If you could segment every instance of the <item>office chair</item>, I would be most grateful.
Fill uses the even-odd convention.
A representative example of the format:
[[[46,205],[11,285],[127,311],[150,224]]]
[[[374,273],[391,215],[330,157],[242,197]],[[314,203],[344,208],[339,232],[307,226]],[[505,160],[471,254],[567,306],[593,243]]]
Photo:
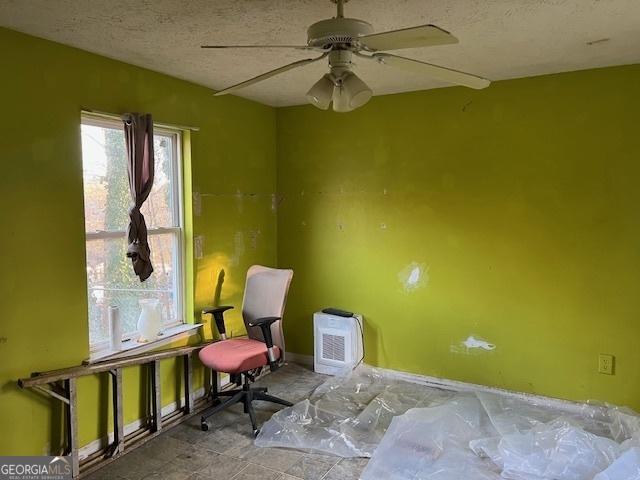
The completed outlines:
[[[255,265],[250,267],[247,273],[242,310],[242,314],[248,335],[247,337],[227,339],[223,315],[225,311],[234,308],[229,306],[206,308],[203,313],[212,315],[221,340],[200,350],[199,357],[203,364],[216,372],[229,373],[232,381],[243,388],[220,392],[220,396],[230,397],[218,405],[212,407],[204,412],[201,419],[201,427],[203,431],[209,430],[206,419],[236,403],[243,403],[245,413],[249,413],[254,435],[258,435],[255,413],[252,404],[252,400],[263,400],[286,406],[293,405],[288,401],[269,395],[266,388],[251,388],[250,384],[267,364],[274,372],[284,360],[285,349],[282,322],[288,289],[294,272],[287,269],[276,269]]]

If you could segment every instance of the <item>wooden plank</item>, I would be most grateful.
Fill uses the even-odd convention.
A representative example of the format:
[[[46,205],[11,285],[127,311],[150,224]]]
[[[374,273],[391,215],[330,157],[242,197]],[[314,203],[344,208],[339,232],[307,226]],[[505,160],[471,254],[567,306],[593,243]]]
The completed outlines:
[[[151,368],[152,401],[152,426],[153,431],[160,431],[162,428],[162,418],[161,389],[160,366],[160,360],[155,360],[150,364]]]
[[[68,398],[63,395],[60,394],[52,388],[48,389],[40,385],[36,385],[32,388],[46,395],[52,396],[53,397],[67,404],[69,404],[69,402]]]
[[[139,355],[88,365],[83,365],[40,373],[35,373],[29,378],[23,378],[18,380],[19,386],[23,388],[33,387],[35,385],[42,385],[70,378],[96,374],[119,368],[143,364],[158,360],[184,355],[200,349],[214,342],[207,342],[196,345],[179,347],[155,352],[147,352]]]
[[[114,440],[111,455],[122,453],[125,447],[124,444],[124,416],[122,374],[122,369],[116,369],[110,372],[112,377],[113,416],[114,420]]]
[[[69,402],[66,406],[67,440],[67,446],[68,452],[71,457],[72,476],[75,478],[79,475],[79,459],[78,430],[77,393],[76,378],[70,378],[66,380],[65,385],[66,392]]]
[[[183,356],[184,376],[184,387],[185,401],[184,410],[186,414],[190,413],[193,407],[192,379],[193,375],[193,370],[191,354],[187,352],[187,354]]]

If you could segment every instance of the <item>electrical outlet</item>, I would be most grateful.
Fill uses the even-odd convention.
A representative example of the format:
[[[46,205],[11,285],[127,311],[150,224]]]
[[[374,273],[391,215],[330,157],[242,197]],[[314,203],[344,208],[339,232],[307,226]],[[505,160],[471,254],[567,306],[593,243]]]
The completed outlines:
[[[599,354],[598,368],[598,372],[602,374],[610,375],[614,375],[614,366],[615,356],[608,354]]]

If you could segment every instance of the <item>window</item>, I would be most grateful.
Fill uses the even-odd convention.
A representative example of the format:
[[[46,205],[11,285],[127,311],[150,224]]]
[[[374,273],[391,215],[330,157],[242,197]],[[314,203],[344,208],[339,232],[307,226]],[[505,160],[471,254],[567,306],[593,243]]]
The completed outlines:
[[[124,131],[120,121],[83,117],[81,129],[83,168],[89,316],[89,333],[91,349],[96,352],[109,344],[108,306],[118,304],[125,339],[135,335],[141,299],[154,298],[159,300],[164,327],[183,323],[183,235],[180,157],[180,133],[154,127],[155,176],[154,184],[149,197],[141,209],[146,221],[154,271],[150,278],[141,283],[134,273],[130,259],[126,257],[127,242],[126,233],[129,220],[128,211],[131,205],[127,171]]]

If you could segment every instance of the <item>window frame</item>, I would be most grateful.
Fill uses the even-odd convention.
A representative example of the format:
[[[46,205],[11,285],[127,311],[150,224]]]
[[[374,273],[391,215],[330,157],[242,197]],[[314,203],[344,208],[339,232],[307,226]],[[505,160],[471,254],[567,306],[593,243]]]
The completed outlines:
[[[173,223],[178,225],[171,227],[156,227],[147,229],[148,236],[167,234],[173,234],[176,241],[176,247],[173,253],[173,261],[176,266],[174,276],[176,288],[176,312],[178,317],[170,322],[162,324],[162,330],[173,329],[178,326],[186,324],[186,278],[185,269],[186,265],[185,232],[185,211],[182,151],[182,131],[164,126],[157,126],[154,122],[154,135],[170,137],[172,145],[171,173],[172,177],[172,211]],[[95,116],[82,112],[80,126],[87,125],[124,131],[124,127],[121,119],[117,117],[106,118],[102,115]],[[119,239],[127,236],[127,230],[112,230],[86,231],[85,225],[85,246],[89,241],[98,240]],[[92,342],[89,334],[88,338],[90,354],[93,357],[110,349],[110,340]],[[163,342],[163,337],[153,341],[145,345],[151,345],[157,342]],[[123,332],[124,339],[135,332]],[[86,290],[87,300],[89,293],[89,284],[87,279]],[[83,169],[84,167],[84,152],[81,151]],[[85,254],[85,269],[87,264],[86,252]]]

